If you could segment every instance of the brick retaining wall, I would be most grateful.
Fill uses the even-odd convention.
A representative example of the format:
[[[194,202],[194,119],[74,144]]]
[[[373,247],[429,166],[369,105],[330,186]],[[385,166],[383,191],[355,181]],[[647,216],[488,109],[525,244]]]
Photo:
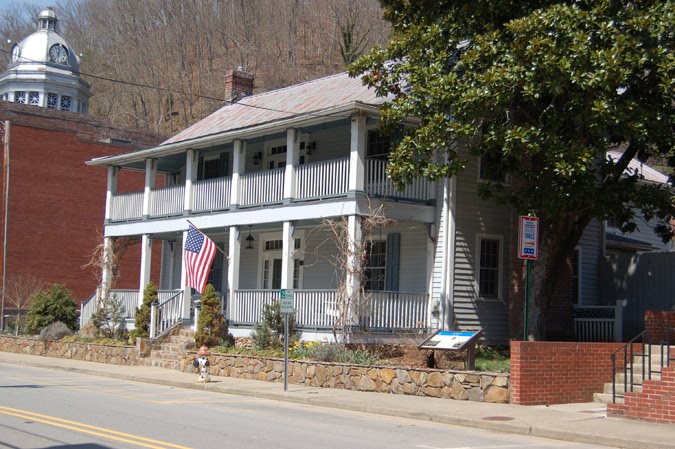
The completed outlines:
[[[511,341],[511,403],[523,405],[543,405],[586,402],[593,401],[593,393],[603,391],[603,384],[612,380],[612,369],[611,354],[622,347],[621,343],[538,342],[537,342]],[[617,368],[623,368],[623,358],[618,356]]]
[[[668,341],[672,344],[675,340],[675,333],[673,329],[675,328],[675,312],[659,311],[646,311],[644,314],[645,328],[652,342],[655,343],[663,339]]]

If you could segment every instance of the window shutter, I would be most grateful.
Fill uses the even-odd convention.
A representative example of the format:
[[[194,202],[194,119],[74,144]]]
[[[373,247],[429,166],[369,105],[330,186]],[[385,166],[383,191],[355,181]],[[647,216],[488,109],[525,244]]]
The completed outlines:
[[[216,251],[216,254],[213,263],[213,277],[212,281],[215,291],[222,293],[222,279],[223,259],[223,255],[220,251]],[[217,243],[217,247],[222,249],[222,245]]]
[[[385,291],[399,291],[399,281],[400,237],[400,233],[387,234],[386,262],[385,285]]]

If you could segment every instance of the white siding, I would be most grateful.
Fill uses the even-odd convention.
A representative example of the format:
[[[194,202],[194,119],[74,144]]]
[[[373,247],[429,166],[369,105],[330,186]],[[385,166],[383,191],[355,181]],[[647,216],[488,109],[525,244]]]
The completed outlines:
[[[508,208],[498,206],[493,202],[481,200],[477,193],[478,164],[476,158],[470,158],[465,171],[457,178],[457,211],[455,244],[456,248],[455,259],[453,307],[456,327],[461,330],[484,330],[483,338],[486,342],[506,344],[509,339],[508,284],[510,273],[508,269],[511,257],[509,243],[512,234],[510,228],[510,212]],[[503,244],[500,249],[502,254],[501,289],[501,300],[485,300],[478,297],[476,281],[476,270],[478,261],[477,234],[485,234],[502,237]]]

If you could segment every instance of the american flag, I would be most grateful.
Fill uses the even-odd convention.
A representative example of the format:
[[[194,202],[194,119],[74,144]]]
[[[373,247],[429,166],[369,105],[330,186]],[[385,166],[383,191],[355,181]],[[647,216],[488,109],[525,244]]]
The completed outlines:
[[[193,226],[189,225],[188,233],[184,251],[184,257],[186,268],[188,286],[195,288],[199,293],[203,293],[205,288],[211,266],[215,256],[216,250],[216,244]]]

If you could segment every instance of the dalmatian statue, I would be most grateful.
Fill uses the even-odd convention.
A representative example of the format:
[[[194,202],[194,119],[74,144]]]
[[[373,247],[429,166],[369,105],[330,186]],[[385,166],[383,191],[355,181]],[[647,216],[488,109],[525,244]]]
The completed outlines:
[[[209,353],[208,349],[204,344],[198,351],[198,357],[193,361],[193,366],[198,369],[199,376],[198,378],[198,382],[210,382],[209,369],[210,364],[208,359]]]

